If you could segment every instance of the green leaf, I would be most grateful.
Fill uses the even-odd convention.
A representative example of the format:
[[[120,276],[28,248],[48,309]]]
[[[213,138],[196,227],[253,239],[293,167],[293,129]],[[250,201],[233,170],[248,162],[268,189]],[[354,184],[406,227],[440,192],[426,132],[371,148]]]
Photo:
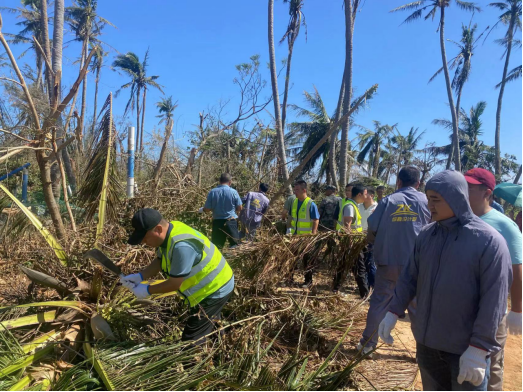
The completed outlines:
[[[6,367],[0,370],[0,377],[5,377],[30,365],[39,361],[43,357],[53,351],[54,347],[53,345],[49,345],[33,354],[25,356]]]
[[[40,312],[32,315],[20,317],[15,319],[4,321],[0,323],[0,327],[6,329],[13,329],[27,326],[37,324],[51,322],[55,319],[56,313],[55,309],[52,311],[44,312]]]
[[[101,362],[97,359],[93,349],[89,343],[85,342],[83,345],[85,353],[100,377],[108,391],[111,391],[115,389],[113,384],[109,378]]]
[[[6,187],[0,184],[0,188],[11,198],[24,213],[38,230],[40,233],[46,240],[54,251],[61,263],[65,266],[67,265],[67,257],[64,250],[60,244],[52,234],[47,230],[33,213],[20,201],[13,195],[9,191]]]

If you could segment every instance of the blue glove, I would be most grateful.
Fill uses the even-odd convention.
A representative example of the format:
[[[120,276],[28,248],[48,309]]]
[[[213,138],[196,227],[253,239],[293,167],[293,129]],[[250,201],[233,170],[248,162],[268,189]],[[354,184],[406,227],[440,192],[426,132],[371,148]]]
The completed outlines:
[[[130,289],[133,293],[138,299],[143,299],[149,296],[150,296],[149,290],[149,285],[145,284],[139,284]]]

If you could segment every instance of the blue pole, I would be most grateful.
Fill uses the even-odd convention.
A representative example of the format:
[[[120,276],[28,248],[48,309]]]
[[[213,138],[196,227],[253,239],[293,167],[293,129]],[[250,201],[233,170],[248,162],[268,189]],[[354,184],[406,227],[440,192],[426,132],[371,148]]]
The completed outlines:
[[[28,177],[28,172],[27,168],[24,168],[23,171],[22,190],[22,202],[25,203],[27,202],[27,195]]]
[[[135,145],[135,127],[128,127],[128,162],[127,168],[128,172],[127,183],[127,197],[130,198],[134,197],[134,177]]]
[[[24,169],[30,166],[30,163],[26,163],[26,164],[16,169],[15,169],[8,173],[0,177],[0,181],[2,181],[18,173]]]

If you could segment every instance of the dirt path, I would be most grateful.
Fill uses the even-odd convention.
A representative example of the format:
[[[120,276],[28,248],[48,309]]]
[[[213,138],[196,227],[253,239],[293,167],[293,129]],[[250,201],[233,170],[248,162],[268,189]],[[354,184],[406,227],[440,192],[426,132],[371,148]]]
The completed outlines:
[[[504,384],[504,390],[509,391],[522,391],[522,336],[509,335],[507,341],[505,349],[505,361]],[[411,331],[409,322],[398,322],[396,329],[396,340],[400,340],[411,353],[415,355],[416,349],[415,342]],[[419,374],[414,385],[414,390],[423,390]]]

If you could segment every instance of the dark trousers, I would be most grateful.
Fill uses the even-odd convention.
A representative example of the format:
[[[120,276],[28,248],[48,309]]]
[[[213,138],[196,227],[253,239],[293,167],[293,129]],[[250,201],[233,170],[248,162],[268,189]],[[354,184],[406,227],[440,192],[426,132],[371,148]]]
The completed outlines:
[[[221,310],[228,301],[232,294],[232,292],[223,298],[215,299],[206,298],[196,306],[190,309],[191,316],[188,319],[182,334],[182,341],[194,341],[194,345],[200,345],[206,342],[205,336],[212,332],[216,327],[216,322],[221,319]]]
[[[376,266],[374,262],[373,255],[373,246],[372,244],[368,244],[364,255],[365,257],[365,264],[367,276],[367,280],[368,286],[369,288],[373,288],[375,284]]]
[[[490,358],[487,359],[487,365],[485,377],[482,383],[477,387],[466,381],[461,384],[457,383],[457,379],[459,374],[460,360],[461,355],[446,352],[433,349],[417,343],[417,360],[421,375],[423,387],[423,391],[486,391],[490,373]]]
[[[239,241],[238,223],[236,219],[213,219],[211,241],[220,251],[224,246],[227,239],[230,247],[237,245]]]
[[[367,283],[367,275],[365,263],[365,256],[362,251],[358,256],[356,263],[353,267],[353,271],[360,294],[360,297],[363,298],[367,295],[369,291]],[[339,264],[339,265],[335,273],[333,284],[333,290],[339,290],[344,282],[348,272],[343,262]]]
[[[313,280],[314,265],[311,259],[310,255],[306,254],[303,258],[304,278],[305,282],[303,282],[307,285],[311,285]]]

